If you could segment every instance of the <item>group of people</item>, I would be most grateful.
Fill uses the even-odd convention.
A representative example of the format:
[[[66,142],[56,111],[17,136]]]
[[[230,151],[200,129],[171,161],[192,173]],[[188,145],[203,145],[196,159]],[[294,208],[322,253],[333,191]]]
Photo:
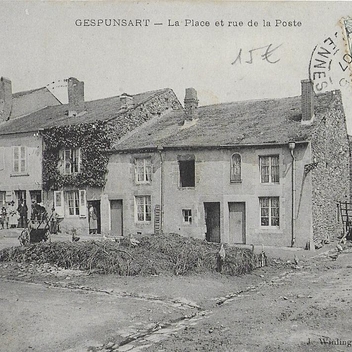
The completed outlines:
[[[31,215],[29,220],[28,217],[28,208],[25,201],[22,198],[19,202],[17,209],[15,206],[15,202],[12,201],[2,206],[0,214],[0,225],[2,229],[7,229],[12,227],[25,228],[29,226],[29,225],[34,226],[37,224],[43,223],[48,221],[48,214],[43,204],[32,200],[32,210]],[[50,233],[56,233],[59,231],[58,220],[58,216],[53,207],[50,217]]]

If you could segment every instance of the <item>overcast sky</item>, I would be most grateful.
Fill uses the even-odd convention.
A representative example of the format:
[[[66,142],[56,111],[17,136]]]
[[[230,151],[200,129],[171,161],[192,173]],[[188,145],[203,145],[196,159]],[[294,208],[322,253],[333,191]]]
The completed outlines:
[[[308,78],[310,58],[315,47],[337,31],[340,50],[332,64],[335,68],[334,85],[328,88],[336,88],[341,74],[336,68],[343,57],[344,46],[341,27],[338,22],[344,17],[352,16],[352,9],[349,3],[263,2],[246,3],[236,2],[109,2],[65,2],[61,1],[41,2],[1,2],[0,15],[0,40],[1,46],[0,75],[11,79],[14,92],[41,87],[53,82],[52,86],[58,91],[63,79],[73,76],[85,82],[85,94],[86,100],[118,95],[124,92],[131,94],[168,87],[173,89],[182,102],[185,88],[194,87],[197,91],[201,105],[240,100],[282,97],[300,95],[300,80]],[[78,26],[84,20],[100,19],[131,20],[134,25],[137,19],[149,20],[148,26]],[[346,113],[351,120],[351,89],[343,87]],[[187,19],[197,21],[209,21],[210,27],[185,26]],[[301,22],[301,26],[291,27],[275,26],[276,20]],[[229,26],[228,21],[243,22],[242,27]],[[215,22],[222,20],[225,26],[215,26]],[[270,22],[271,26],[263,27],[263,20]],[[177,21],[181,26],[167,26]],[[258,21],[258,26],[254,27],[254,21]],[[252,20],[252,26],[247,25]]]

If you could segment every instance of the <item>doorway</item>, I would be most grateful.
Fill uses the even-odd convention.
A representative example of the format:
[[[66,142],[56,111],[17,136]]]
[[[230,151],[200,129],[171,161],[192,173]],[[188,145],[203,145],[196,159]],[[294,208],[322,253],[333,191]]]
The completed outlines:
[[[100,234],[101,232],[101,215],[100,204],[100,200],[91,200],[93,201],[88,201],[88,211],[91,205],[95,210],[97,218],[97,233]],[[89,220],[89,225],[90,225],[89,230],[90,234],[93,229],[91,229],[91,223]]]
[[[120,200],[110,200],[111,220],[111,232],[113,236],[123,236],[123,204],[122,199]]]
[[[206,240],[209,242],[213,242],[220,243],[220,202],[204,202],[205,215],[206,229]]]
[[[245,202],[228,202],[229,210],[229,242],[231,243],[246,244],[245,223]]]

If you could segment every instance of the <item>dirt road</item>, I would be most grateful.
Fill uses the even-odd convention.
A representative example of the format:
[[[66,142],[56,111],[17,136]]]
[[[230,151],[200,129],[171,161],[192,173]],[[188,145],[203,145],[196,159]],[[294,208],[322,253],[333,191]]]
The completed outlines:
[[[57,268],[0,263],[0,351],[95,351],[99,350],[114,351],[312,351],[339,351],[352,350],[352,322],[351,318],[352,288],[352,248],[348,247],[334,260],[326,255],[307,261],[301,261],[297,268],[290,265],[277,265],[260,269],[244,277],[224,277],[218,274],[187,277],[125,277],[90,275],[62,270]]]

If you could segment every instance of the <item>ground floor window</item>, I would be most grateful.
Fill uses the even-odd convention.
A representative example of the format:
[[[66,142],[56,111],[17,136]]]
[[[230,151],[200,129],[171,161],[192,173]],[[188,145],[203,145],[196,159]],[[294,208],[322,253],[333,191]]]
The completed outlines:
[[[6,192],[2,191],[0,191],[0,207],[6,206]]]
[[[279,227],[280,223],[279,214],[279,197],[261,197],[259,198],[260,204],[260,208],[261,226],[272,226]]]
[[[54,207],[56,212],[60,217],[69,216],[77,216],[84,217],[87,215],[86,194],[86,190],[70,190],[68,191],[54,191]]]
[[[191,224],[192,222],[192,210],[190,209],[182,209],[183,222],[186,224]]]
[[[151,196],[136,196],[135,198],[136,212],[136,221],[139,222],[150,222],[151,220]]]

